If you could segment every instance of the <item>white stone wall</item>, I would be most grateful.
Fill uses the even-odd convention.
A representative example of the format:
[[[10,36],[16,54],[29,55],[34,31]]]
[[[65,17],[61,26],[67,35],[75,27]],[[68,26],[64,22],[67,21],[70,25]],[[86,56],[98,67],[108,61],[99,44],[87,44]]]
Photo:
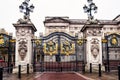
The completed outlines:
[[[76,24],[78,25],[74,24],[71,24],[69,28],[69,34],[72,34],[70,35],[75,36],[76,33],[79,34],[81,29],[84,25],[82,25]],[[78,34],[78,36],[79,36],[79,35]]]
[[[54,32],[64,32],[69,33],[69,23],[46,23],[45,26],[45,35],[47,35]]]

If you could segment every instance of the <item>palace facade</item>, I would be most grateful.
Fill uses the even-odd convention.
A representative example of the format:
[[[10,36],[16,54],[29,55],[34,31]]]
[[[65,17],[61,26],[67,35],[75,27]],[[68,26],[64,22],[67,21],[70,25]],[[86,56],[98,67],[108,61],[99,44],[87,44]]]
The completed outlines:
[[[45,35],[47,35],[54,32],[64,32],[70,34],[70,35],[75,36],[76,34],[80,37],[84,36],[83,35],[83,33],[81,31],[82,27],[86,24],[87,24],[87,19],[69,19],[69,17],[45,17],[44,25],[45,27]],[[102,32],[102,37],[104,38],[105,35],[108,35],[114,33],[120,34],[120,15],[118,15],[118,16],[111,20],[98,20],[99,24],[103,25]]]

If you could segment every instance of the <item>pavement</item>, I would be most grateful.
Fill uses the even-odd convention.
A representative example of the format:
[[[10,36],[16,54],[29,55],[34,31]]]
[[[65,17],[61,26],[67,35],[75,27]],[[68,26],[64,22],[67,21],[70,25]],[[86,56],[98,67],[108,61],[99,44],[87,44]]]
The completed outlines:
[[[93,79],[96,80],[118,80],[118,74],[117,73],[119,72],[115,71],[116,72],[103,72],[101,77],[100,78],[98,73],[87,73],[83,74],[83,75]]]
[[[42,72],[44,73],[39,72],[28,74],[23,74],[21,75],[21,79],[19,79],[17,74],[4,74],[3,77],[4,77],[3,80],[118,80],[117,71],[113,72],[108,72],[110,73],[106,72],[102,72],[102,76],[100,77],[99,78],[98,73],[87,73],[89,72],[82,74],[84,73],[78,72]]]
[[[88,80],[89,78],[75,72],[46,72],[42,74],[34,79],[35,80]]]

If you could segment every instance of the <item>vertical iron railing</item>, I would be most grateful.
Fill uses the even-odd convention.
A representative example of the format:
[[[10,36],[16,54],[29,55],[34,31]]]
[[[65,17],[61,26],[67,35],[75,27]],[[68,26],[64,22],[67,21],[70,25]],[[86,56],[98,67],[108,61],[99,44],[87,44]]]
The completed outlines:
[[[78,54],[77,49],[78,51],[77,46],[78,34],[76,34],[75,37],[76,38],[75,41],[75,50],[76,62],[76,70],[74,71],[78,71]]]
[[[4,68],[0,67],[0,80],[3,80],[3,69]]]
[[[120,65],[118,65],[118,80],[120,80]]]
[[[36,70],[36,63],[35,65],[36,61],[36,55],[35,51],[36,47],[35,44],[35,40],[32,40],[32,44],[33,52],[33,72],[37,71]]]
[[[11,56],[12,55],[10,47],[12,46],[10,44],[11,36],[9,36],[9,42],[8,46],[9,44],[8,49],[8,73],[10,73],[11,63],[12,60],[10,59],[12,59]]]
[[[101,68],[101,64],[99,64],[99,77],[103,76],[102,75]]]
[[[83,39],[83,45],[82,43],[83,48],[82,46],[83,52],[83,65],[82,63],[83,68],[82,69],[83,73],[85,73],[85,69],[86,61],[86,39]]]
[[[107,50],[106,48],[107,52],[107,72],[110,72],[110,68],[109,61],[109,51],[108,42],[107,43],[106,46]],[[108,37],[107,35],[106,37],[107,41],[108,41]]]

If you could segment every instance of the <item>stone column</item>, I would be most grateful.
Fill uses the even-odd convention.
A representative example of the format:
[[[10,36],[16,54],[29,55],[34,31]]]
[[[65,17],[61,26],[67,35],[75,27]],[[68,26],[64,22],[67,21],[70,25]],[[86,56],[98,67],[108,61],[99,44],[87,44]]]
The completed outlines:
[[[82,31],[84,35],[83,35],[86,40],[86,59],[87,65],[86,63],[86,68],[89,69],[90,65],[90,63],[92,63],[92,67],[93,69],[98,68],[98,64],[101,64],[102,66],[102,35],[101,28],[102,30],[102,25],[98,24],[88,24],[84,25],[84,27],[80,30]]]
[[[17,67],[19,65],[24,66],[22,65],[27,65],[27,64],[31,65],[32,61],[32,45],[31,38],[32,40],[34,36],[34,32],[37,31],[35,27],[30,20],[23,19],[19,19],[17,23],[13,24],[16,30],[16,42],[15,57],[15,66]]]

